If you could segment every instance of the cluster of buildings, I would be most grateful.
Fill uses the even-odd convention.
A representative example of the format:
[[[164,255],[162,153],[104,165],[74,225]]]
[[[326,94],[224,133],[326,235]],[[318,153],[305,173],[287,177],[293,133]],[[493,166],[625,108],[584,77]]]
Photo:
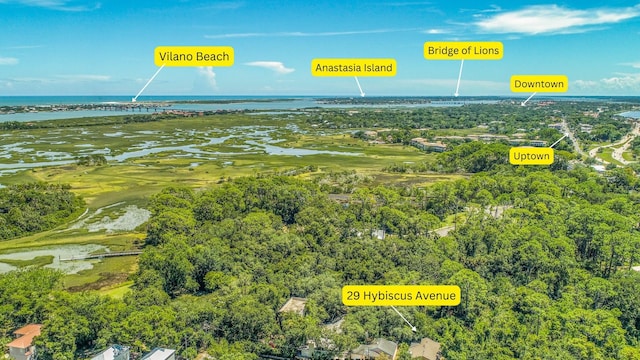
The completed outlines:
[[[581,123],[578,125],[579,127],[580,132],[591,133],[592,129],[593,129],[593,125],[589,124]],[[563,130],[563,124],[561,123],[554,123],[547,126],[550,128],[552,128],[562,132]]]
[[[422,150],[432,152],[445,152],[448,148],[447,142],[467,142],[472,141],[493,142],[502,141],[514,146],[523,146],[544,147],[548,146],[547,142],[543,140],[533,139],[526,139],[527,133],[527,129],[518,129],[511,136],[491,134],[472,134],[464,136],[437,136],[433,137],[433,141],[421,137],[411,138],[410,145]],[[363,132],[364,138],[369,140],[369,143],[376,144],[385,144],[385,138],[380,135],[393,129],[382,129],[380,130],[368,130]],[[592,126],[588,124],[580,124],[580,130],[588,133],[592,130]],[[547,125],[562,132],[562,123]],[[478,128],[485,129],[490,127],[482,123]],[[387,135],[386,141],[391,141],[391,135]],[[490,123],[504,123],[501,121],[494,121]]]
[[[15,339],[7,344],[9,351],[9,359],[18,360],[37,360],[37,350],[33,340],[35,337],[41,335],[42,324],[30,324],[14,331]],[[113,345],[93,357],[90,360],[130,360],[130,351],[129,347],[120,345]],[[143,356],[141,360],[176,360],[176,350],[163,348],[155,348],[149,353]]]
[[[129,347],[124,346],[120,345],[113,345],[99,354],[91,358],[91,360],[130,360],[130,354]],[[140,359],[145,360],[176,360],[176,350],[172,349],[160,348],[155,348],[149,353],[145,355]]]
[[[357,347],[338,356],[333,357],[333,360],[374,360],[380,358],[395,360],[398,355],[398,343],[383,338],[379,338],[368,344],[362,344]],[[446,360],[442,357],[441,350],[441,345],[437,342],[429,338],[424,338],[418,343],[412,343],[408,349],[412,359],[423,360]],[[315,341],[309,340],[307,344],[299,348],[296,358],[298,360],[308,360],[316,358],[317,353],[326,353],[325,349],[330,349],[332,345],[330,340],[321,338],[319,346]],[[307,299],[298,297],[291,297],[279,310],[280,313],[290,312],[304,317],[304,315]],[[342,319],[335,324],[326,326],[339,333]]]
[[[344,353],[341,355],[333,358],[333,360],[373,360],[383,358],[394,360],[398,357],[398,343],[382,338],[378,338],[369,344],[363,344],[352,350]],[[411,359],[424,360],[445,360],[441,353],[441,344],[425,336],[419,343],[412,343],[409,348],[409,352]],[[313,343],[312,343],[300,349],[295,359],[306,360],[313,359],[316,349]]]
[[[381,358],[395,360],[398,355],[398,343],[383,338],[379,338],[368,344],[362,344],[355,348],[332,358],[335,360],[373,360]],[[15,360],[36,360],[38,353],[33,339],[41,334],[42,324],[30,324],[14,331],[15,339],[8,344],[9,351],[8,358]],[[441,344],[429,338],[424,338],[418,343],[412,343],[408,349],[412,359],[425,360],[444,360],[441,353]],[[313,340],[308,341],[306,345],[300,347],[295,358],[299,360],[308,360],[316,358],[318,354],[326,353],[333,345],[329,339],[322,339],[319,345]],[[90,360],[131,360],[130,347],[115,344],[90,358]],[[280,308],[279,313],[293,313],[304,317],[307,299],[298,297],[292,297]],[[176,349],[156,348],[144,355],[140,360],[176,360]],[[334,324],[326,326],[339,333],[343,319]]]
[[[169,109],[162,111],[161,114],[165,114],[181,116],[186,117],[194,117],[198,116],[200,117],[204,116],[204,112],[202,111],[192,111],[180,110]]]
[[[484,135],[452,136],[436,136],[433,142],[421,137],[413,138],[410,143],[413,146],[424,151],[443,152],[447,150],[447,144],[441,141],[443,140],[462,141],[479,141],[488,142],[505,141],[514,146],[521,146],[546,147],[548,142],[541,140],[524,139],[524,134],[514,134],[514,139],[504,135],[482,134]]]

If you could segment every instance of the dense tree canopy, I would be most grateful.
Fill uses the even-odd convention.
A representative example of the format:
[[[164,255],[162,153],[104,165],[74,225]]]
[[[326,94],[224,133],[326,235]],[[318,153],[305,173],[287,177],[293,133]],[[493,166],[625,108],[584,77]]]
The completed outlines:
[[[633,192],[637,183],[620,183],[615,172],[600,176],[586,168],[557,172],[498,167],[499,175],[483,173],[461,180],[437,183],[426,188],[403,187],[393,188],[358,182],[342,203],[331,199],[319,183],[287,177],[242,178],[200,191],[172,186],[151,198],[146,250],[140,257],[133,290],[120,301],[88,293],[72,294],[56,291],[57,275],[41,269],[0,275],[0,325],[5,340],[13,328],[30,321],[44,322],[45,330],[39,340],[42,359],[71,359],[88,350],[119,342],[130,345],[135,352],[145,352],[157,346],[176,348],[187,360],[204,350],[218,359],[255,358],[258,354],[290,357],[310,339],[325,346],[325,354],[339,353],[381,336],[405,344],[427,336],[442,343],[446,359],[637,359],[640,355],[640,273],[629,269],[640,260],[639,205]],[[419,329],[415,335],[399,316],[386,307],[344,307],[340,299],[341,287],[348,284],[457,284],[463,291],[459,307],[409,307],[402,310]],[[290,295],[308,298],[304,316],[278,311]],[[457,219],[450,231],[438,234],[433,230],[448,224],[453,216]],[[341,333],[325,326],[342,318]],[[15,277],[37,278],[37,286]]]
[[[84,202],[69,191],[70,186],[40,183],[28,183],[30,184],[12,185],[0,189],[0,240],[8,239],[22,236],[32,233],[50,229],[70,219],[70,216],[81,208]]]

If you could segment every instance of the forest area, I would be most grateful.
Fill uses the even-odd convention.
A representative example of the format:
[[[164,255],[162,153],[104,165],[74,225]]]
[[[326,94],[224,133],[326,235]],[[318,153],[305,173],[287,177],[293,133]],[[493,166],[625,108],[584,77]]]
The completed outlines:
[[[0,188],[0,240],[10,239],[42,231],[48,230],[69,220],[84,205],[83,200],[75,196],[68,185],[63,185],[40,183],[28,183]]]
[[[257,359],[260,354],[292,358],[309,339],[326,346],[324,356],[330,358],[380,336],[401,343],[398,359],[408,359],[407,344],[426,336],[440,342],[446,359],[640,359],[640,273],[631,269],[640,259],[639,209],[636,178],[620,167],[601,177],[587,167],[552,171],[500,165],[466,179],[437,183],[428,187],[386,187],[357,182],[346,202],[336,202],[328,194],[341,192],[344,184],[302,180],[285,176],[242,177],[202,191],[176,186],[168,187],[151,198],[151,218],[133,289],[120,300],[88,292],[70,293],[60,290],[60,273],[46,269],[19,270],[0,276],[0,333],[5,343],[12,329],[30,321],[44,324],[42,336],[37,338],[41,359],[75,359],[116,342],[130,345],[135,354],[160,346],[175,348],[185,360],[205,351],[215,359]],[[463,289],[459,307],[409,307],[402,310],[417,326],[416,334],[387,307],[344,307],[340,298],[341,287],[348,284],[453,284]],[[277,311],[291,295],[309,299],[304,317]],[[453,231],[442,237],[433,232],[453,216],[459,218]],[[371,235],[372,231],[381,229],[388,235],[383,239]],[[338,333],[326,325],[343,320]]]
[[[519,359],[640,359],[640,272],[633,269],[640,264],[640,183],[632,167],[609,167],[602,175],[580,162],[569,141],[557,143],[554,163],[547,167],[514,167],[508,163],[509,144],[505,141],[450,141],[447,151],[424,156],[409,144],[417,136],[432,140],[441,135],[478,133],[501,134],[525,133],[526,138],[555,143],[563,134],[548,125],[565,119],[571,127],[593,123],[594,133],[578,135],[585,143],[617,139],[631,127],[614,116],[624,105],[560,102],[552,106],[526,110],[517,104],[470,105],[461,107],[348,111],[311,109],[288,118],[250,117],[261,124],[295,124],[288,140],[308,146],[327,133],[350,148],[365,149],[375,162],[383,152],[413,153],[409,161],[388,160],[382,165],[333,172],[324,164],[281,165],[247,176],[218,176],[206,185],[188,186],[170,180],[140,200],[152,217],[138,229],[142,235],[134,250],[142,248],[121,298],[92,291],[68,291],[64,273],[34,265],[0,275],[0,346],[11,342],[13,330],[29,323],[43,323],[42,334],[35,340],[41,360],[85,359],[114,343],[130,346],[134,359],[156,347],[176,349],[180,360],[206,355],[213,359],[233,360],[275,357],[293,359],[307,343],[317,344],[316,359],[332,359],[380,337],[399,343],[397,359],[409,360],[408,345],[427,337],[440,343],[443,357],[450,360]],[[49,230],[73,221],[90,205],[68,185],[40,182],[11,185],[0,189],[0,240],[12,239]],[[342,304],[341,290],[344,285],[458,285],[461,290],[461,305],[449,307],[404,307],[400,309],[416,328],[416,333],[390,307],[347,307]],[[103,155],[76,156],[76,164],[67,166],[80,176],[121,171],[130,165],[145,171],[147,164],[121,164],[117,167]],[[152,121],[174,132],[175,124],[143,114],[140,119],[124,117],[97,121],[73,120],[67,126],[137,125]],[[290,297],[307,299],[304,315],[279,311]],[[209,122],[243,124],[249,117],[209,116]],[[371,144],[364,131],[375,129],[385,144]],[[190,179],[197,170],[210,180],[210,167],[184,170]],[[598,111],[601,127],[588,115]],[[640,146],[635,140],[630,148],[637,152]],[[45,129],[56,124],[42,122]]]

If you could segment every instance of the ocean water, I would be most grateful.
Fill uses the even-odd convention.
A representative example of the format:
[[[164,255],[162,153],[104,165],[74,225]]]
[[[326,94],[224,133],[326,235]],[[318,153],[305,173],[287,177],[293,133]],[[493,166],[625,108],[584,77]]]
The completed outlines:
[[[158,103],[167,102],[167,108],[177,110],[196,111],[240,110],[285,111],[316,107],[321,108],[388,108],[407,107],[411,108],[422,107],[460,106],[464,104],[481,103],[496,103],[495,99],[485,100],[471,99],[467,100],[457,99],[453,101],[449,98],[431,98],[435,102],[415,104],[411,103],[403,104],[335,104],[319,102],[318,99],[335,98],[335,97],[293,96],[146,96],[142,96],[137,99],[138,103]],[[153,110],[114,111],[110,110],[44,111],[48,105],[73,105],[123,103],[131,103],[131,96],[6,96],[0,98],[0,106],[28,106],[33,107],[32,112],[9,114],[0,114],[0,122],[15,121],[21,122],[45,120],[123,115],[153,112]],[[228,103],[173,103],[183,101],[231,101]]]
[[[0,96],[0,106],[23,106],[30,105],[34,106],[53,105],[88,104],[121,103],[130,103],[132,98],[129,94],[122,96]],[[178,96],[141,96],[136,100],[139,102],[161,102],[184,101],[200,101],[213,100],[217,101],[232,100],[247,100],[249,103],[252,100],[277,99],[312,99],[315,97],[273,96]]]
[[[45,111],[51,105],[76,105],[120,103],[131,103],[131,96],[17,96],[13,97],[0,97],[0,106],[26,106],[33,107],[33,111],[11,114],[0,114],[0,122],[15,121],[22,122],[76,118],[111,116],[150,113],[154,110],[140,109],[126,111],[106,110],[81,110],[59,111]],[[204,101],[208,100],[223,101],[229,100],[234,102],[210,104],[197,103],[175,104],[167,105],[168,109],[192,111],[243,110],[263,110],[294,109],[318,106],[314,98],[270,97],[220,97],[198,96],[155,96],[153,97],[138,97],[138,103],[148,102],[155,103],[187,101]],[[267,99],[271,101],[263,101]]]

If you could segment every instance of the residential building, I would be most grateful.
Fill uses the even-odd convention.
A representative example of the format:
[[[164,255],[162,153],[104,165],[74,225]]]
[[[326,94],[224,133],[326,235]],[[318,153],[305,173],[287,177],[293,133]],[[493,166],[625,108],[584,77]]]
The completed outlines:
[[[175,360],[176,358],[175,356],[176,350],[172,349],[160,348],[156,348],[142,358],[142,360]]]
[[[479,136],[479,139],[482,141],[488,142],[504,140],[509,140],[509,137],[504,135],[503,135],[484,134]]]
[[[451,140],[460,141],[464,141],[468,138],[461,136],[436,136],[433,138],[437,141],[442,140]]]
[[[308,340],[306,345],[299,348],[295,357],[293,358],[300,360],[308,360],[322,358],[327,358],[331,350],[335,349],[335,344],[330,340],[323,337],[318,345],[314,340]]]
[[[110,347],[99,354],[91,358],[91,360],[130,360],[130,352],[129,347],[115,344]]]
[[[7,344],[9,351],[9,358],[16,360],[31,360],[36,358],[36,348],[33,342],[34,337],[41,335],[41,324],[29,324],[13,332],[16,337],[15,340]]]
[[[371,234],[372,238],[375,238],[379,240],[384,240],[386,235],[385,230],[383,229],[378,229],[376,230],[372,230]]]
[[[547,142],[546,141],[538,140],[531,140],[530,143],[531,146],[538,147],[545,147],[547,146]]]
[[[280,313],[285,312],[291,312],[296,313],[302,316],[304,315],[305,308],[307,300],[306,298],[294,297],[290,297],[287,301],[279,310]]]
[[[441,348],[441,344],[429,338],[423,338],[420,343],[413,343],[410,345],[409,352],[411,355],[412,359],[429,360],[439,360],[443,359],[440,349]]]
[[[554,124],[549,124],[548,127],[551,128],[555,129],[559,131],[562,131],[563,127],[563,124],[561,123],[552,123]]]
[[[378,132],[376,131],[369,130],[364,132],[364,136],[369,139],[373,139],[377,138],[378,134]]]
[[[396,358],[397,351],[397,347],[398,347],[396,343],[382,338],[377,338],[372,344],[366,345],[361,345],[357,348],[351,351],[349,359],[354,360],[369,360],[376,359],[384,355],[388,357],[392,360]]]
[[[581,123],[582,124],[579,124],[581,132],[591,133],[593,126],[589,124],[585,124]]]
[[[427,140],[423,138],[415,138],[411,139],[411,145],[423,150],[427,151],[428,150],[438,152],[443,152],[445,151],[447,146],[443,143],[438,141],[439,142],[430,142]]]

